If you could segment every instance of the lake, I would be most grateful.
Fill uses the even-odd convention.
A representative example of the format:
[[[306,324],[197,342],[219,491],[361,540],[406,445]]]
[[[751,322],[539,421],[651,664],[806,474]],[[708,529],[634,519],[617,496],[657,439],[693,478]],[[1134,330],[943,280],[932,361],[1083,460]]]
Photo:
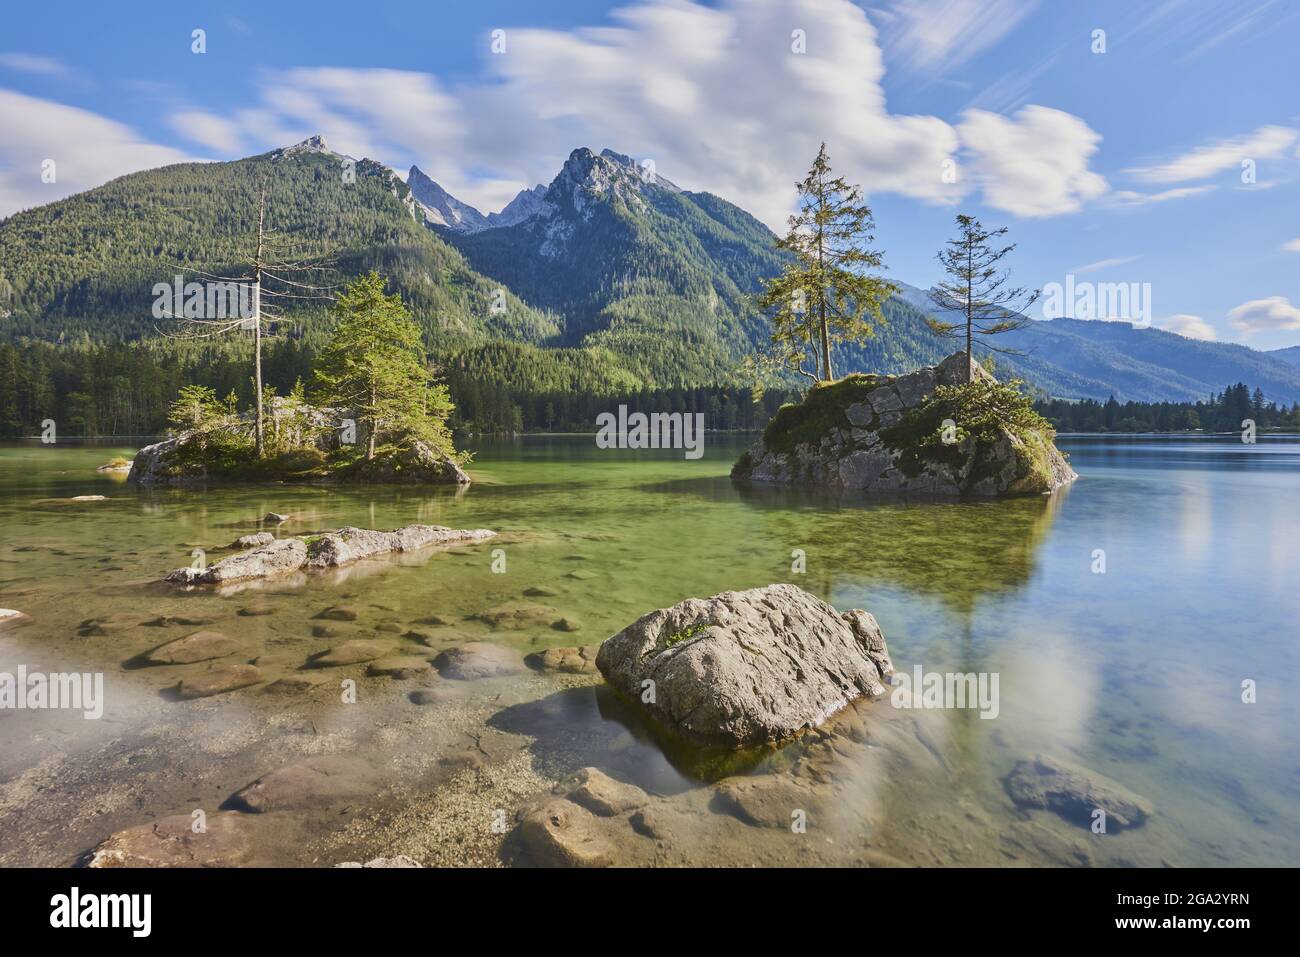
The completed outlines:
[[[268,486],[140,491],[94,468],[135,447],[8,444],[0,448],[0,499],[6,548],[0,555],[0,604],[28,617],[0,627],[0,670],[103,672],[104,716],[94,721],[72,711],[0,710],[0,864],[69,865],[113,832],[174,814],[214,814],[230,795],[267,772],[318,755],[349,755],[366,765],[345,800],[306,802],[247,818],[253,848],[240,862],[321,865],[405,853],[427,864],[499,864],[517,813],[577,769],[593,766],[652,795],[657,825],[599,833],[618,864],[1293,865],[1300,857],[1300,649],[1300,437],[1263,435],[1255,446],[1216,436],[1060,437],[1081,480],[1053,497],[979,503],[883,502],[732,484],[727,471],[749,439],[709,434],[704,457],[597,449],[592,436],[532,436],[477,444],[469,490]],[[866,608],[880,621],[897,669],[998,675],[996,718],[971,708],[913,711],[883,700],[854,706],[850,731],[811,735],[736,772],[781,783],[771,821],[719,801],[713,771],[668,747],[594,676],[534,671],[480,682],[368,675],[364,665],[312,671],[328,680],[304,690],[267,687],[345,637],[376,637],[423,656],[471,639],[522,651],[598,643],[645,613],[681,600],[778,582],[794,582],[841,609]],[[498,530],[496,540],[226,593],[160,586],[162,575],[257,529],[268,510],[292,514],[281,535],[357,526],[388,529],[415,522]],[[1094,833],[1086,819],[1015,804],[1005,783],[1016,764],[1038,754],[1070,762],[1143,796],[1154,810],[1142,826]],[[197,701],[178,701],[170,689],[207,663],[136,668],[136,655],[202,627],[237,637],[265,683]],[[475,615],[503,606],[516,614],[491,624]],[[316,617],[335,605],[356,613],[355,620]],[[805,830],[776,825],[803,812]]]

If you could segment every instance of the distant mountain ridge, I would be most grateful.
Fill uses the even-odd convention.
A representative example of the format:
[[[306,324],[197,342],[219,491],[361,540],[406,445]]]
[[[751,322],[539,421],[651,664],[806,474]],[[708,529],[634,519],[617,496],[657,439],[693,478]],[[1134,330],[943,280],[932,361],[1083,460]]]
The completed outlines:
[[[91,190],[0,220],[0,335],[10,339],[118,341],[158,337],[157,323],[148,315],[148,290],[178,267],[226,275],[247,253],[259,187],[268,184],[272,225],[337,261],[344,280],[373,267],[390,276],[435,345],[449,350],[511,342],[552,353],[546,358],[583,367],[571,382],[618,382],[620,388],[688,388],[740,382],[739,361],[766,342],[767,324],[751,310],[751,297],[783,264],[770,229],[744,210],[712,194],[686,191],[653,169],[613,150],[574,149],[550,183],[523,190],[501,211],[483,215],[412,165],[406,181],[377,161],[344,157],[318,136],[265,154],[223,163],[188,163],[130,174]],[[996,357],[1003,374],[1018,375],[1048,395],[1072,399],[1197,400],[1240,380],[1278,402],[1300,402],[1300,346],[1267,352],[1117,323],[1056,319],[999,338],[1025,355]],[[869,341],[836,349],[835,371],[903,372],[941,360],[953,345],[932,335],[924,319],[932,308],[925,290],[899,282],[899,295],[885,306],[886,322]],[[301,333],[314,342],[327,326],[308,322]]]

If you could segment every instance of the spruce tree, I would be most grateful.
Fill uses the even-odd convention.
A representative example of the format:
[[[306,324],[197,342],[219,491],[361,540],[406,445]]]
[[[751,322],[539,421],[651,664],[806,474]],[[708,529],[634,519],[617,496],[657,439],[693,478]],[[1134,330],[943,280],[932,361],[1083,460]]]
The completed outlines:
[[[758,301],[759,308],[770,313],[773,324],[772,340],[786,364],[816,382],[834,379],[830,348],[839,341],[860,341],[871,336],[876,325],[885,321],[880,307],[897,289],[869,271],[882,268],[882,252],[872,249],[874,221],[870,207],[862,201],[860,188],[833,175],[824,142],[805,179],[797,184],[799,211],[789,218],[787,235],[777,240],[777,246],[792,257],[779,276],[766,282]],[[811,373],[803,365],[809,351],[814,364]]]
[[[351,283],[337,299],[339,322],[328,345],[321,354],[315,373],[319,396],[325,403],[351,411],[367,434],[365,459],[373,461],[380,437],[387,441],[422,440],[446,455],[454,452],[446,422],[453,408],[446,386],[433,380],[421,342],[419,329],[398,294],[386,295],[385,280],[373,271]]]
[[[1039,292],[1006,285],[1010,273],[999,270],[998,265],[1016,246],[998,247],[993,243],[1008,232],[1006,227],[987,231],[975,216],[957,215],[958,235],[936,256],[950,278],[930,290],[931,301],[941,311],[960,313],[962,321],[948,322],[932,316],[927,320],[932,331],[943,338],[964,339],[966,358],[966,382],[971,382],[974,340],[976,336],[989,337],[1023,328],[1031,321],[1025,313],[1039,297]],[[999,348],[984,342],[992,351],[1016,355],[1015,350]]]

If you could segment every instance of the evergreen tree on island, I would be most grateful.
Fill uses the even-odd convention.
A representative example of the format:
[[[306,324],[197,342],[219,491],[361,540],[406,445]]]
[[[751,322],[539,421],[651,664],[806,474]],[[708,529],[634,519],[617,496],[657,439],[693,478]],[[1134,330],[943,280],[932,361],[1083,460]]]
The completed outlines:
[[[805,179],[797,184],[799,211],[789,218],[787,235],[777,240],[777,246],[793,257],[780,275],[766,282],[757,307],[770,314],[774,326],[771,338],[785,364],[816,383],[834,379],[830,350],[835,343],[868,339],[884,318],[880,307],[897,289],[890,283],[869,271],[882,268],[882,252],[872,249],[874,221],[870,207],[862,201],[861,188],[833,175],[824,142]],[[814,370],[803,368],[810,352]]]
[[[992,243],[1007,233],[1007,227],[987,231],[975,216],[957,215],[958,234],[937,257],[950,278],[930,290],[931,301],[940,311],[960,313],[962,321],[948,322],[932,316],[927,319],[930,328],[940,337],[965,341],[967,384],[972,380],[973,345],[976,336],[989,337],[1026,327],[1031,321],[1025,313],[1039,297],[1039,292],[1006,285],[1010,273],[998,269],[998,264],[1016,248],[1014,244],[999,248]],[[984,342],[990,350],[1007,354],[1018,354],[1013,350],[1000,348]]]
[[[447,422],[453,408],[446,385],[434,381],[421,340],[420,331],[398,294],[386,295],[384,278],[373,272],[354,281],[337,299],[339,322],[315,369],[317,393],[323,402],[353,412],[366,438],[365,460],[374,460],[379,442],[423,441],[439,452],[450,456],[455,454]]]

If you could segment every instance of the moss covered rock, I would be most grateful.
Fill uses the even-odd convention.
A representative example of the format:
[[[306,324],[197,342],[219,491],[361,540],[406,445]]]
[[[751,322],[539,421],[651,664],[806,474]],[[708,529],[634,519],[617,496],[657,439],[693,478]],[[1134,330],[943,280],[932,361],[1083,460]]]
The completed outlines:
[[[957,353],[937,365],[897,377],[854,374],[813,388],[802,402],[781,407],[760,439],[733,467],[732,477],[744,481],[813,487],[949,497],[994,497],[1051,492],[1078,477],[1055,446],[1053,431],[1010,386],[999,385],[992,375],[976,364],[972,385],[965,385],[965,353]]]

